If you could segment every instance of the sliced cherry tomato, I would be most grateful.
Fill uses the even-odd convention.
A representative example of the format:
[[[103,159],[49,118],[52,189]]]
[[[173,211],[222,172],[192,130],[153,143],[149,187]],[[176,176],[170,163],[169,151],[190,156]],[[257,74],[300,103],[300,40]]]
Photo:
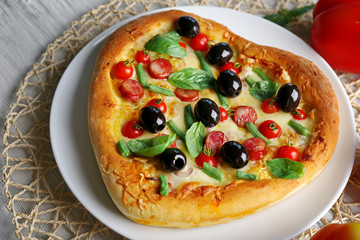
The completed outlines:
[[[148,67],[149,73],[152,78],[161,79],[166,79],[172,72],[172,66],[170,62],[167,59],[159,58],[150,62],[149,66]]]
[[[266,142],[262,139],[255,137],[254,137],[244,141],[243,146],[248,150],[249,156],[249,160],[256,161],[256,160],[260,160],[264,157],[267,152],[266,146]]]
[[[123,81],[119,89],[120,92],[122,97],[130,101],[135,102],[139,100],[143,97],[144,93],[143,87],[142,86],[138,81],[131,79],[127,79]]]
[[[283,146],[279,148],[276,153],[276,158],[287,158],[291,160],[296,161],[299,159],[299,154],[298,150],[294,147],[290,146]]]
[[[295,109],[295,110],[291,112],[293,118],[297,120],[303,120],[307,118],[305,117],[307,117],[305,112],[301,109]]]
[[[113,71],[114,69],[114,73],[116,77],[116,78],[121,79],[129,79],[133,74],[133,66],[132,66],[130,61],[126,60],[127,61],[121,61],[116,64],[115,65]]]
[[[280,109],[275,99],[268,99],[264,101],[263,101],[261,105],[261,107],[264,112],[269,114],[272,113],[278,112]]]
[[[233,73],[239,74],[241,70],[240,65],[239,63],[229,62],[226,63],[220,67],[219,72],[221,72],[225,70],[229,70],[235,72]]]
[[[226,109],[222,107],[219,107],[220,113],[220,117],[221,115],[220,121],[222,122],[228,119],[228,114]]]
[[[217,160],[215,156],[211,155],[207,155],[204,153],[200,153],[196,158],[195,160],[197,164],[199,167],[203,167],[204,162],[205,162],[213,166],[213,167],[217,167]]]
[[[153,99],[149,101],[146,105],[148,105],[156,107],[160,109],[160,111],[161,111],[165,114],[167,111],[167,107],[165,103],[162,99],[156,98],[158,99]]]
[[[182,48],[186,51],[186,44],[182,42],[178,42]]]
[[[148,64],[150,61],[150,56],[143,51],[138,51],[135,56],[135,60],[139,63]]]
[[[223,144],[227,142],[228,140],[228,138],[223,132],[219,131],[213,131],[208,134],[205,139],[205,145],[204,143],[205,149],[207,149],[210,153],[215,154],[220,154]]]
[[[186,102],[190,102],[195,101],[199,99],[199,94],[198,90],[190,90],[186,89],[176,88],[176,90],[174,92],[176,96],[177,97],[182,101]]]
[[[190,40],[190,45],[194,50],[201,51],[206,51],[208,48],[207,44],[209,39],[208,39],[207,35],[203,33],[200,33],[195,36],[195,37]]]
[[[140,124],[138,121],[134,120],[130,120],[123,125],[122,130],[122,135],[129,138],[136,138],[140,136],[144,133],[144,129]]]
[[[267,120],[260,124],[260,125],[258,129],[264,136],[270,139],[277,138],[281,135],[282,131],[281,127],[275,122],[271,120]]]
[[[235,110],[234,108],[234,113],[232,116],[232,118],[236,124],[240,127],[244,128],[246,127],[246,123],[251,122],[255,124],[257,117],[256,111],[251,107],[247,106],[238,106]]]

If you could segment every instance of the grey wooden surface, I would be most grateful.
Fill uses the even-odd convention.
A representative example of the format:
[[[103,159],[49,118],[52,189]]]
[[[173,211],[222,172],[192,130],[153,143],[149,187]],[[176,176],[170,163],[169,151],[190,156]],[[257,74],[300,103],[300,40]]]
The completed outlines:
[[[48,44],[52,42],[70,27],[71,22],[79,19],[88,11],[107,1],[105,0],[0,0],[0,128],[3,129],[5,120],[9,110],[9,105],[16,101],[16,93],[27,72],[32,69],[32,64],[39,61],[41,55],[45,50]],[[16,239],[15,234],[15,228],[11,221],[13,215],[6,209],[7,199],[4,192],[4,184],[1,180],[0,187],[0,240],[9,240]],[[4,164],[4,159],[1,159],[0,164],[1,169]],[[0,134],[1,141],[3,137],[3,130]],[[3,150],[3,145],[1,144],[0,152]]]

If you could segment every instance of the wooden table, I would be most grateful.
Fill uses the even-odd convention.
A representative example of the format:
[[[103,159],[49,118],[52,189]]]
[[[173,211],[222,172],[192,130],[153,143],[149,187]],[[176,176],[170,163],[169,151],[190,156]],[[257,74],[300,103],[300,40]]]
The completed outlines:
[[[16,101],[16,93],[27,72],[31,69],[33,64],[39,61],[41,55],[45,50],[48,44],[52,42],[70,27],[71,22],[79,19],[88,11],[103,3],[108,2],[105,0],[78,0],[74,1],[66,0],[59,1],[49,0],[6,0],[0,2],[0,105],[0,128],[3,129],[5,120],[9,110],[9,105]],[[4,184],[1,180],[0,187],[0,239],[9,240],[16,239],[14,226],[11,221],[13,215],[5,208],[8,200],[4,192]],[[1,159],[0,166],[2,167],[5,159]],[[4,134],[1,130],[1,140]],[[1,145],[1,152],[4,147]]]

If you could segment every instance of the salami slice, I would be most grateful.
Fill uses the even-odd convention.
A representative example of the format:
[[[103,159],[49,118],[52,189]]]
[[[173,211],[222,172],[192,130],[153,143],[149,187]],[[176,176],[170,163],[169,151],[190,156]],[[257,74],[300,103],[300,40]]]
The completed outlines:
[[[255,124],[255,123],[257,119],[257,114],[255,110],[251,107],[247,106],[238,106],[234,111],[234,116],[233,114],[232,118],[236,124],[240,127],[244,128],[246,127],[246,123],[251,122]]]

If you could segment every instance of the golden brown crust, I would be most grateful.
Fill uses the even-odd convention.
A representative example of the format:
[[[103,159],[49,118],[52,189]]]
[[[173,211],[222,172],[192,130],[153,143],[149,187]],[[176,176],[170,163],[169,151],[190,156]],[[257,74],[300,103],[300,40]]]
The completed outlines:
[[[194,227],[226,222],[238,218],[257,212],[278,202],[298,190],[313,179],[323,168],[333,153],[337,140],[339,122],[337,100],[331,85],[324,74],[311,62],[293,54],[279,49],[257,45],[234,34],[225,27],[211,20],[204,19],[195,15],[176,10],[173,10],[146,16],[133,21],[120,28],[113,34],[109,38],[100,50],[94,72],[89,94],[89,130],[95,154],[106,186],[114,202],[124,215],[137,222],[144,224],[171,227]],[[194,183],[185,184],[178,192],[172,191],[165,197],[159,195],[159,181],[149,177],[154,169],[145,167],[141,158],[131,159],[124,158],[117,152],[116,145],[117,140],[114,131],[114,118],[120,114],[117,106],[122,106],[122,114],[127,114],[127,110],[141,105],[131,105],[120,99],[113,88],[110,76],[113,65],[117,62],[128,57],[125,49],[132,49],[134,44],[143,43],[157,33],[173,28],[175,22],[181,15],[191,15],[199,21],[201,29],[209,38],[227,42],[238,52],[250,57],[280,65],[283,69],[287,71],[293,83],[300,87],[303,100],[306,104],[316,109],[315,114],[316,126],[310,143],[303,153],[301,161],[305,166],[306,170],[305,175],[299,180],[273,179],[267,179],[256,181],[237,181],[224,187],[216,186],[204,186]]]

